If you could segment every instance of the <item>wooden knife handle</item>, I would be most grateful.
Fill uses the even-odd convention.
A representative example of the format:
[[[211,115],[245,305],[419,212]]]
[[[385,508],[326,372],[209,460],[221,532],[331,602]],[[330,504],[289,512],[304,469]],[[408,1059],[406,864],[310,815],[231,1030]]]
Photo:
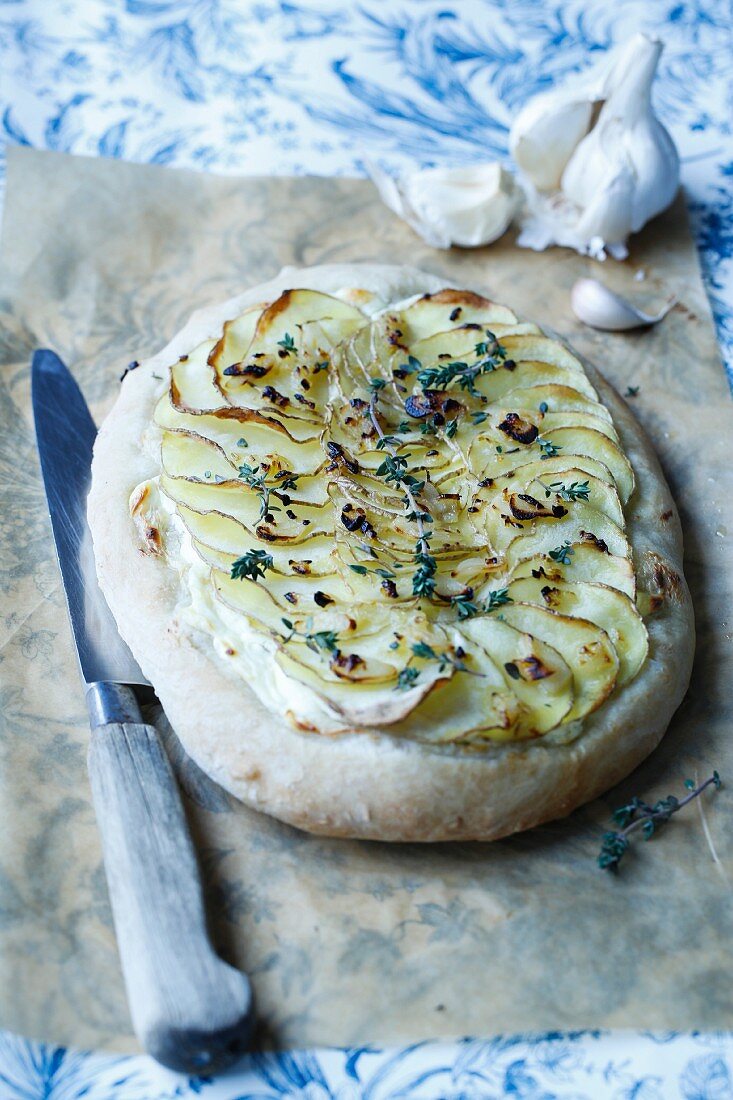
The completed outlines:
[[[156,729],[141,722],[109,722],[92,729],[88,761],[94,804],[102,838],[103,853],[116,932],[134,1029],[145,1050],[156,1060],[176,1071],[196,1074],[221,1069],[245,1053],[253,1030],[253,1001],[248,977],[218,958],[208,937],[199,871],[175,778]]]

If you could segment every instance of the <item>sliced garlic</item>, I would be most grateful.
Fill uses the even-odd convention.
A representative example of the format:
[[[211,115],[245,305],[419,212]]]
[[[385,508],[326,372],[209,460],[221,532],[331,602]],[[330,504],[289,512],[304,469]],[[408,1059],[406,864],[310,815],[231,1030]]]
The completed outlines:
[[[601,63],[570,84],[536,98],[519,114],[510,131],[510,149],[528,184],[527,212],[517,244],[539,250],[556,243],[602,259],[608,253],[620,259],[628,255],[626,239],[673,202],[679,182],[679,156],[670,136],[651,110],[651,88],[663,45],[639,33]]]
[[[571,305],[577,318],[591,327],[606,331],[623,331],[654,324],[662,320],[673,306],[676,299],[671,298],[657,314],[645,313],[598,281],[591,278],[581,278],[576,281],[571,290]]]
[[[512,176],[496,162],[457,168],[436,168],[413,172],[397,180],[372,163],[367,162],[365,166],[383,201],[390,209],[404,220],[432,247],[447,249],[453,244],[468,247],[485,245],[499,238],[507,229],[516,211],[520,196]]]

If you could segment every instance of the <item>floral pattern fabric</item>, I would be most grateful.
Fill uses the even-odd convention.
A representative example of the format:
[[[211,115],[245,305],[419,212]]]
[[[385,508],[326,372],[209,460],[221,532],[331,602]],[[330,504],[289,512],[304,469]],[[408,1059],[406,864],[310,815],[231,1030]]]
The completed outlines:
[[[278,1100],[285,1097],[295,1100],[499,1100],[502,1096],[524,1100],[728,1100],[733,1094],[733,1038],[723,1034],[575,1032],[526,1035],[451,1043],[419,1043],[397,1050],[378,1050],[370,1047],[252,1055],[218,1078],[186,1078],[163,1069],[146,1056],[128,1057],[72,1052],[0,1033],[0,1097],[4,1100],[162,1100]]]
[[[666,42],[655,93],[656,108],[682,151],[682,176],[726,365],[733,380],[733,152],[731,138],[733,112],[732,25],[729,0],[450,0],[298,0],[0,0],[0,132],[1,142],[226,173],[362,175],[367,157],[389,170],[507,158],[508,127],[525,100],[639,29],[661,37]],[[532,1100],[721,1100],[733,1096],[733,1036],[616,1033],[553,1034],[419,1044],[391,1052],[368,1048],[252,1056],[226,1076],[185,1080],[145,1058],[70,1052],[0,1032],[0,1100],[74,1100],[154,1100],[201,1095],[213,1099],[297,1097],[309,1100],[401,1097],[461,1099],[510,1096]]]
[[[733,32],[729,0],[402,0],[397,3],[368,0],[59,0],[1,0],[0,5],[0,131],[5,140],[69,152],[244,174],[363,174],[363,160],[370,157],[389,170],[499,158],[508,163],[507,140],[510,121],[529,97],[589,63],[595,56],[640,29],[666,42],[654,95],[657,110],[679,145],[691,214],[726,364],[733,379],[733,148],[733,77],[730,62]]]

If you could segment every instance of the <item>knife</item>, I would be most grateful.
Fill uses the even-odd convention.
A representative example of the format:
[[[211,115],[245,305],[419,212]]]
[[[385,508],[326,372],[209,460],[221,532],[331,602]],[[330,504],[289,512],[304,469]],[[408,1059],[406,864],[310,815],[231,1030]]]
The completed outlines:
[[[199,870],[174,774],[155,728],[144,723],[138,700],[141,688],[149,685],[122,638],[97,582],[91,536],[85,514],[96,428],[80,389],[61,359],[50,350],[37,350],[32,359],[32,401],[38,449],[55,544],[90,718],[91,736],[88,761],[93,800],[100,831],[112,911],[133,1025],[141,1044],[157,1061],[181,1073],[209,1073],[228,1065],[246,1051],[254,1027],[253,999],[248,978],[216,956],[208,935]]]

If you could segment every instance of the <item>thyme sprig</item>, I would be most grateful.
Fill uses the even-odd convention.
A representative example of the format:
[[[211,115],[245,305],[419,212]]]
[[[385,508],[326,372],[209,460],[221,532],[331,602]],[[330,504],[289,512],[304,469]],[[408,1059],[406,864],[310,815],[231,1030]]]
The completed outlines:
[[[670,819],[711,785],[720,790],[721,780],[717,771],[713,771],[712,775],[697,787],[692,779],[685,780],[685,787],[690,793],[680,800],[672,794],[651,805],[640,799],[635,797],[626,805],[614,811],[613,818],[619,829],[604,833],[600,852],[597,859],[599,868],[610,871],[616,871],[621,860],[630,847],[628,836],[636,830],[641,829],[644,841],[650,840]]]
[[[542,482],[540,482],[545,491],[546,499],[554,494],[569,502],[574,502],[578,500],[589,501],[590,489],[589,483],[587,480],[583,482],[574,481],[569,485],[566,486],[562,481],[553,482],[548,485]]]
[[[481,677],[485,674],[469,668],[463,660],[465,653],[460,647],[453,650],[437,650],[427,643],[423,642],[412,643],[411,649],[413,657],[426,661],[437,661],[439,674],[443,672],[448,668],[452,667],[455,672],[463,672],[467,674]],[[421,671],[414,666],[408,666],[399,673],[395,690],[405,690],[415,686]]]
[[[311,632],[313,623],[310,617],[306,621],[306,631],[299,631],[290,620],[284,618],[280,619],[289,632],[288,636],[283,638],[284,643],[289,642],[294,636],[303,638],[307,647],[317,653],[322,651],[338,653],[338,637],[335,631],[321,631]]]
[[[369,406],[369,416],[378,436],[377,448],[387,452],[387,456],[376,472],[377,476],[384,477],[387,482],[393,482],[403,490],[403,499],[408,520],[415,523],[418,535],[415,546],[413,560],[417,568],[412,578],[413,595],[428,598],[434,595],[437,563],[430,550],[429,540],[431,536],[425,525],[432,522],[432,516],[419,502],[417,495],[424,488],[425,482],[414,477],[407,471],[409,455],[400,455],[397,450],[398,441],[384,432],[377,413],[379,393],[383,386],[373,387]]]
[[[549,551],[549,557],[560,564],[565,565],[571,565],[571,556],[575,553],[569,541],[565,540],[563,544]]]
[[[562,448],[562,445],[555,444],[550,440],[545,439],[541,436],[538,436],[535,441],[542,452],[541,459],[545,459],[555,457]]]
[[[500,607],[513,602],[513,598],[508,595],[508,588],[493,590],[489,594],[489,599],[484,603],[484,607],[487,613],[489,613]]]
[[[274,512],[281,510],[279,506],[272,503],[271,499],[273,495],[282,501],[283,495],[297,487],[298,475],[287,470],[279,471],[268,481],[268,471],[259,465],[255,466],[245,463],[240,466],[238,472],[241,479],[260,496],[260,508],[259,519],[269,519]]]
[[[450,598],[451,605],[458,613],[459,620],[470,618],[480,613],[489,614],[498,608],[513,602],[513,598],[508,595],[508,588],[491,591],[487,600],[479,603],[474,603],[472,599],[472,592],[464,593]]]
[[[260,578],[264,577],[266,570],[274,568],[273,556],[260,549],[251,549],[233,562],[231,566],[231,579],[249,579],[255,582]]]
[[[435,661],[439,663],[438,671],[443,672],[447,668],[452,667],[456,671],[465,672],[475,675],[481,675],[473,670],[468,669],[462,659],[465,654],[460,648],[453,652],[449,650],[437,651],[431,646],[424,642],[413,643],[411,648],[413,656],[426,661]]]
[[[396,574],[392,571],[383,567],[377,567],[371,568],[362,564],[354,564],[350,563],[349,568],[355,573],[363,576],[372,573],[384,579],[392,579],[396,578]]]
[[[424,389],[445,389],[456,380],[461,390],[466,390],[473,396],[480,396],[475,387],[476,379],[484,374],[496,371],[506,358],[506,352],[489,329],[485,331],[487,339],[476,344],[475,349],[476,354],[485,357],[478,362],[471,364],[461,361],[456,361],[432,367],[423,368],[417,375],[417,379]]]
[[[480,605],[473,602],[472,597],[473,591],[450,597],[450,601],[451,607],[457,611],[459,620],[469,619],[479,613],[482,609]]]

